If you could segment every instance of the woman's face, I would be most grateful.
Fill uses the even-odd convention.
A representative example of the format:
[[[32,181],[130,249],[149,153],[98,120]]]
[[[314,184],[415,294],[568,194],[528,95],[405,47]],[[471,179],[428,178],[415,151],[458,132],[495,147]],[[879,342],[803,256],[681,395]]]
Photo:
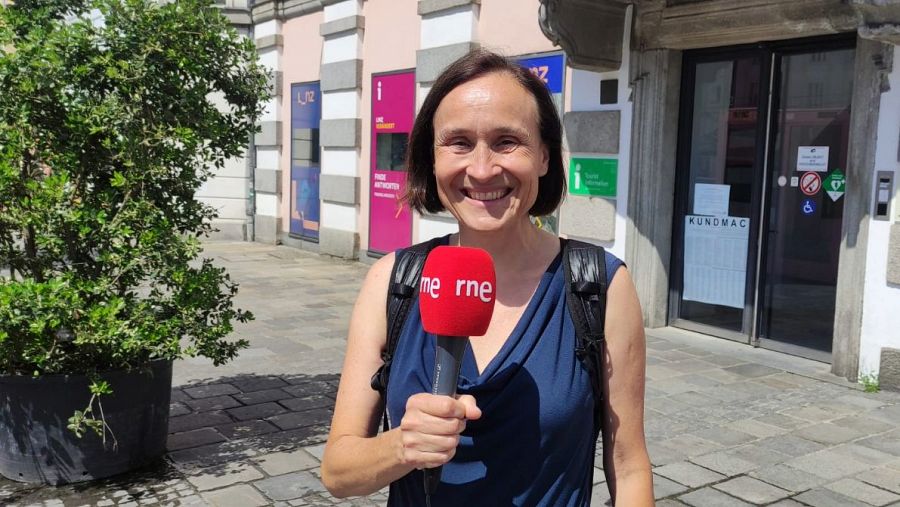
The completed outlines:
[[[462,227],[480,231],[498,230],[509,224],[528,220],[528,211],[535,202],[538,191],[538,178],[546,174],[548,169],[548,151],[540,136],[537,104],[532,95],[506,72],[494,72],[464,83],[451,91],[439,104],[433,122],[435,140],[434,167],[439,197],[446,209],[456,217]]]

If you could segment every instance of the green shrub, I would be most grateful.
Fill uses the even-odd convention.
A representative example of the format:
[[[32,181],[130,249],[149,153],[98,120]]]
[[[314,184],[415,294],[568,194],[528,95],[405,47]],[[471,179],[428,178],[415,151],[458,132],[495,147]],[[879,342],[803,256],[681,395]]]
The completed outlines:
[[[225,272],[200,256],[200,239],[210,232],[215,209],[195,199],[196,190],[226,159],[242,155],[268,97],[266,72],[259,66],[252,42],[241,37],[209,1],[187,0],[161,4],[148,0],[17,0],[14,5],[0,9],[0,374],[37,375],[59,373],[92,375],[104,370],[145,366],[149,361],[200,355],[220,364],[233,358],[247,342],[226,340],[234,322],[246,322],[253,315],[232,306],[237,287]]]

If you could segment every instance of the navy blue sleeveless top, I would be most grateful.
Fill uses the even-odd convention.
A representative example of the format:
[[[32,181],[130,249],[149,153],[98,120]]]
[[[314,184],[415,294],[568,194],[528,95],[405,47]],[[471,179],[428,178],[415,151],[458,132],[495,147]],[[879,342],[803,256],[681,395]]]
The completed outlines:
[[[442,482],[431,499],[431,506],[584,506],[590,504],[593,455],[592,429],[594,404],[590,375],[575,355],[576,339],[574,326],[565,303],[564,271],[559,254],[545,272],[521,318],[496,356],[479,375],[471,348],[467,348],[461,367],[457,392],[474,396],[482,412],[481,420],[467,422],[454,458],[442,468]],[[390,427],[398,427],[405,412],[406,400],[413,394],[430,391],[435,352],[435,337],[422,329],[418,301],[414,301],[404,326],[392,363],[387,392],[387,408]],[[424,506],[423,473],[415,470],[391,484],[388,506]],[[611,281],[622,261],[607,252],[606,259],[607,280]]]

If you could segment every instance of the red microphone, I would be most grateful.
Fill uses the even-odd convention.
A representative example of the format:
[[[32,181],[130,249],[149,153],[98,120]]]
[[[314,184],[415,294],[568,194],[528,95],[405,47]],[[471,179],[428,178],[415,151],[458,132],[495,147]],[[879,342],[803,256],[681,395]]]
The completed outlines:
[[[486,251],[477,248],[438,246],[432,250],[426,259],[421,276],[419,295],[419,305],[424,331],[437,335],[432,394],[455,396],[461,362],[470,336],[482,336],[487,330],[491,321],[496,295],[496,280],[492,258]],[[435,492],[440,481],[441,466],[424,470],[425,493],[429,496]]]

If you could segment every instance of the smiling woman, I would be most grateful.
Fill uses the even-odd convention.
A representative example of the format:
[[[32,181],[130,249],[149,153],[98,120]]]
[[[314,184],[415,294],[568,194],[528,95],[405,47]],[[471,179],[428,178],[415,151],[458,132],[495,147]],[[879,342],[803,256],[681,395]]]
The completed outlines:
[[[494,310],[485,334],[471,339],[462,359],[456,398],[428,394],[435,361],[435,336],[424,332],[416,296],[392,355],[384,400],[370,388],[370,378],[385,365],[387,341],[386,304],[395,254],[386,255],[370,269],[351,318],[347,352],[331,430],[322,465],[322,481],[335,496],[366,495],[390,484],[389,506],[448,505],[590,505],[592,483],[595,401],[590,373],[576,356],[576,332],[566,305],[566,282],[561,260],[562,240],[532,224],[530,217],[551,213],[560,203],[565,188],[561,151],[561,125],[545,83],[525,69],[497,54],[476,49],[450,66],[437,78],[416,119],[410,141],[406,202],[419,212],[449,211],[458,221],[459,233],[440,238],[439,243],[481,248],[493,258],[496,277]],[[653,505],[650,466],[643,435],[644,339],[640,308],[630,276],[618,259],[607,254],[605,265],[608,287],[602,406],[605,474],[612,499],[622,506]],[[425,497],[422,469],[444,467],[435,497]],[[379,434],[376,427],[384,409],[388,426]]]

